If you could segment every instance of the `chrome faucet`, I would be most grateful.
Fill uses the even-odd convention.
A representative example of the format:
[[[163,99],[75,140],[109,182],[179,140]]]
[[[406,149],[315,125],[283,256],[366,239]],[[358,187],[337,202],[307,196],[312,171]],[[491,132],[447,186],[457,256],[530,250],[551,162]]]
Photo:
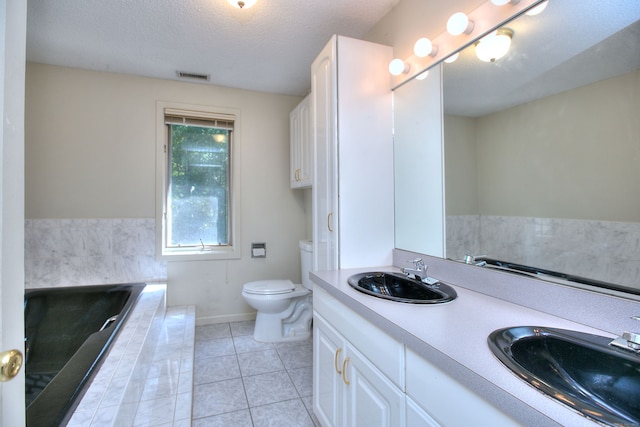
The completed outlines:
[[[640,354],[640,333],[637,333],[625,331],[621,336],[611,341],[610,345],[618,347],[627,350],[633,351]],[[631,319],[640,320],[640,316],[632,316]]]
[[[413,275],[415,279],[421,281],[427,278],[427,272],[428,266],[426,266],[421,258],[416,258],[416,259],[408,261],[407,262],[413,263],[413,268],[405,268],[407,267],[401,269],[402,273],[403,273],[409,276]]]
[[[482,260],[483,261],[476,262],[476,258],[480,257],[484,257],[486,255],[476,256],[466,254],[463,260],[465,264],[467,264],[479,266],[483,266],[487,264],[486,261]]]

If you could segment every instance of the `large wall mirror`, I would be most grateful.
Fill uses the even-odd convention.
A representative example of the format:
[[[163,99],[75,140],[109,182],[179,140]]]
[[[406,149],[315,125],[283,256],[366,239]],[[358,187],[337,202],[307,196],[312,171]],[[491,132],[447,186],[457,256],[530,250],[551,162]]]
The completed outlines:
[[[462,260],[468,255],[480,256],[588,278],[626,288],[640,289],[640,3],[636,0],[582,0],[578,3],[564,0],[550,0],[546,9],[537,16],[522,15],[504,26],[514,31],[509,53],[494,62],[484,62],[477,58],[474,44],[463,51],[454,63],[442,64],[445,213],[446,258]],[[397,179],[420,181],[419,170],[396,167]],[[398,112],[419,117],[423,112],[404,105]],[[425,83],[412,81],[400,88],[406,92]],[[397,236],[408,232],[402,222],[396,221]],[[397,237],[397,248],[419,252],[421,248],[404,246]],[[410,122],[411,118],[396,118],[396,122]]]

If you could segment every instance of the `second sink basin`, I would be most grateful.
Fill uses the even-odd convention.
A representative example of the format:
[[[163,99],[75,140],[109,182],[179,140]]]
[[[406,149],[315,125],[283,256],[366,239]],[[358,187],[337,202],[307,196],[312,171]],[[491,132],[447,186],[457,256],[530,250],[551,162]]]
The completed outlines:
[[[415,279],[411,279],[401,274],[388,272],[368,272],[354,275],[348,278],[348,282],[353,288],[364,293],[377,297],[398,302],[425,304],[434,304],[450,302],[457,297],[456,291],[450,286],[442,282],[438,281],[432,284],[428,284]]]
[[[606,425],[621,426],[636,425],[640,424],[640,356],[630,351],[620,350],[609,345],[611,338],[574,331],[544,327],[522,326],[497,330],[490,334],[488,341],[489,346],[497,358],[521,378],[544,393],[588,417]]]

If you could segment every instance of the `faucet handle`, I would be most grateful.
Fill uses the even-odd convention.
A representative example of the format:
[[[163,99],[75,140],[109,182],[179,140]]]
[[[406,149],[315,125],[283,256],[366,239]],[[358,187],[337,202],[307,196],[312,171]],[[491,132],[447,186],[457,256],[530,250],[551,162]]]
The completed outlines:
[[[412,260],[406,262],[413,263],[414,267],[414,269],[418,271],[422,271],[425,270],[425,265],[423,261],[423,259],[418,257]]]

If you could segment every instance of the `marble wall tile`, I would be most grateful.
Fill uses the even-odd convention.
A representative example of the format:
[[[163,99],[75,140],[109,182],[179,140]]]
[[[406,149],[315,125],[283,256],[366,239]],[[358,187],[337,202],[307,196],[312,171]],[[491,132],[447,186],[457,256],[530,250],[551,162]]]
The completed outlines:
[[[479,255],[530,265],[566,273],[629,286],[640,287],[640,224],[616,222],[550,218],[462,215],[464,216],[447,216],[447,257],[454,259],[462,259],[466,254]]]
[[[75,286],[135,282],[160,282],[167,279],[167,263],[155,259],[155,220],[151,218],[133,219],[118,219],[30,219],[25,221],[25,288],[34,288],[64,286]]]

